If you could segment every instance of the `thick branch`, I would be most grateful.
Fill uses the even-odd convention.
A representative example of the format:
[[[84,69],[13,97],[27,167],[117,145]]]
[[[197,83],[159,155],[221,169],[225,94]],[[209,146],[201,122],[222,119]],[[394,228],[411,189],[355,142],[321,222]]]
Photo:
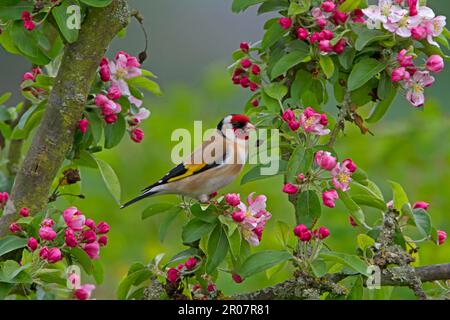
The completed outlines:
[[[129,10],[126,0],[115,0],[106,8],[91,8],[82,26],[78,40],[74,43],[66,46],[60,67],[41,123],[33,139],[32,144],[16,177],[12,192],[12,201],[8,205],[3,216],[0,220],[0,237],[5,234],[16,208],[27,207],[34,213],[43,209],[47,202],[50,187],[72,143],[76,127],[86,103],[87,99],[99,63],[111,41],[118,32],[127,25],[129,18]]]
[[[293,299],[302,297],[300,293],[302,288],[297,279],[290,279],[276,285],[259,290],[254,292],[239,294],[232,296],[233,299],[244,300],[265,300],[284,299],[288,298]],[[445,264],[433,265],[415,268],[415,274],[420,278],[421,282],[429,282],[441,280],[446,280],[450,279],[450,264]],[[390,271],[382,274],[381,281],[381,286],[410,286],[410,281],[405,281],[397,276],[395,270],[400,268],[393,268],[389,270]],[[326,279],[327,281],[336,282],[341,281],[349,275],[341,274],[331,274]]]

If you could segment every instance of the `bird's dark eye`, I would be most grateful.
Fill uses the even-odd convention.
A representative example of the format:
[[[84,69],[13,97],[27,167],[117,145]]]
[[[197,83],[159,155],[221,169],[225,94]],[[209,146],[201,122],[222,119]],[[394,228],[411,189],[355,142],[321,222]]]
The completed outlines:
[[[237,122],[232,122],[233,128],[240,129],[244,128],[245,127],[247,123],[243,122],[239,122],[241,121]]]

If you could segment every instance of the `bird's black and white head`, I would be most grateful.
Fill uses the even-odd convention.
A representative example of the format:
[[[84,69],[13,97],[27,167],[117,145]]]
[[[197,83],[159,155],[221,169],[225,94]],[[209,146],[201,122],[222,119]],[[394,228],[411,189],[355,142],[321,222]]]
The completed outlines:
[[[221,120],[217,127],[218,130],[227,138],[234,141],[245,141],[249,140],[250,134],[251,132],[256,130],[255,126],[250,123],[250,119],[245,115],[239,114],[234,114],[226,117]]]

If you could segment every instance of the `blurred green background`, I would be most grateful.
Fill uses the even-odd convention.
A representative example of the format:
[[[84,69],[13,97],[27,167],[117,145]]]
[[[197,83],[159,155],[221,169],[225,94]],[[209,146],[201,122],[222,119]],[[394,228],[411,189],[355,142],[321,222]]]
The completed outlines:
[[[150,34],[150,59],[143,65],[157,74],[164,93],[161,98],[149,97],[145,102],[152,112],[151,118],[145,121],[143,127],[146,135],[142,144],[138,145],[125,138],[119,147],[111,151],[104,151],[98,156],[110,163],[119,176],[123,191],[122,199],[126,200],[138,194],[139,190],[158,179],[174,165],[170,161],[171,148],[177,143],[170,140],[171,132],[177,128],[193,129],[193,120],[204,120],[204,127],[214,127],[223,116],[233,112],[240,112],[248,98],[246,92],[231,85],[226,67],[231,61],[230,55],[239,45],[240,41],[258,41],[261,37],[263,24],[267,17],[257,17],[254,9],[239,15],[230,13],[231,0],[166,0],[130,1],[131,6],[139,9],[145,17],[145,24]],[[369,173],[370,178],[381,186],[388,201],[391,197],[387,180],[391,179],[402,184],[407,191],[411,201],[423,200],[431,203],[430,212],[437,228],[450,231],[449,213],[450,203],[450,109],[447,103],[450,99],[449,83],[450,67],[437,77],[437,83],[426,91],[429,101],[423,112],[416,110],[405,103],[403,97],[399,97],[382,123],[369,127],[374,135],[361,136],[357,129],[349,127],[336,148],[342,157],[352,157],[358,165]],[[158,240],[158,228],[164,217],[158,215],[142,222],[140,214],[149,203],[179,201],[174,195],[146,200],[122,212],[107,191],[97,172],[87,169],[82,171],[82,192],[87,196],[86,200],[73,202],[87,215],[111,223],[110,244],[102,250],[101,255],[106,274],[104,283],[96,289],[95,298],[100,299],[115,298],[115,292],[119,282],[134,261],[149,262],[157,253],[166,252],[168,257],[182,250],[180,229],[185,221],[181,215],[172,224],[163,243]],[[275,221],[282,220],[294,227],[293,209],[281,192],[282,184],[281,176],[241,186],[238,180],[222,192],[238,192],[245,197],[252,192],[267,194],[268,206],[273,215],[264,234],[262,244],[257,250],[279,247],[275,234]],[[332,249],[354,254],[357,231],[348,224],[348,215],[343,206],[339,205],[334,209],[326,209],[320,222],[331,230],[331,236],[327,242]],[[28,68],[26,61],[0,51],[0,92],[17,90],[21,75]],[[287,268],[270,279],[263,274],[248,279],[241,285],[234,284],[227,273],[219,277],[218,286],[227,294],[255,289],[276,283],[289,277],[292,272]],[[420,249],[420,264],[442,263],[450,261],[450,243],[438,247],[429,242]],[[126,39],[116,39],[109,54],[121,49],[136,54],[143,48],[143,35],[136,25],[132,23]],[[431,5],[439,14],[450,14],[450,2],[430,1]],[[394,289],[393,298],[404,299],[414,297],[407,289]],[[56,204],[61,208],[70,204],[63,200]],[[336,113],[331,104],[327,111]],[[17,93],[13,98],[19,101]]]

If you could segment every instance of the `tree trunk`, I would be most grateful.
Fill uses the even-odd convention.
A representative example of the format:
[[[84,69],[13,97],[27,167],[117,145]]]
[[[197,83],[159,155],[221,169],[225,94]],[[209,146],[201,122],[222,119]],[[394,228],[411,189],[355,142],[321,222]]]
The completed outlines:
[[[110,43],[117,33],[127,25],[130,15],[126,0],[113,0],[111,4],[104,8],[93,8],[89,11],[80,31],[79,38],[75,43],[66,45],[61,64],[41,123],[33,139],[31,146],[17,175],[12,189],[11,200],[8,204],[3,215],[0,219],[0,237],[6,234],[9,224],[13,219],[17,210],[23,207],[28,207],[33,214],[44,209],[47,203],[49,190],[67,153],[72,145],[76,128],[83,111],[100,61]]]

